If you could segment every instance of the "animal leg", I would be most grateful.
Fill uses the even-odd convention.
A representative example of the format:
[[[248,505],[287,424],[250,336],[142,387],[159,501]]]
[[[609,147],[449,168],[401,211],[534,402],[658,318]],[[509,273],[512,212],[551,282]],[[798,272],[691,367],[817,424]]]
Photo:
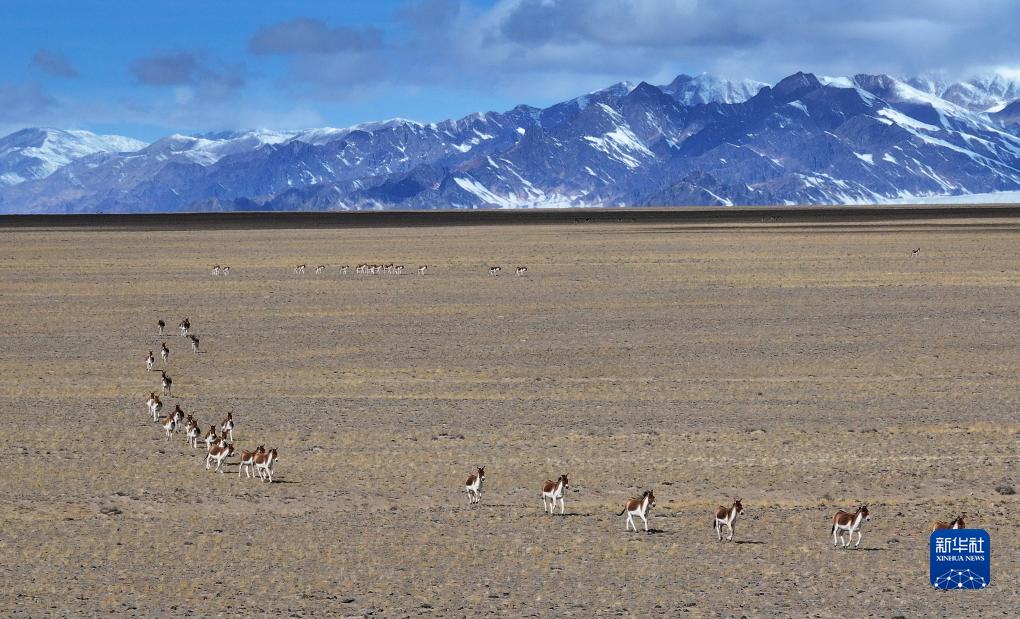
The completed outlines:
[[[564,514],[565,506],[564,498],[562,496],[560,500],[561,510],[561,515],[563,515]]]
[[[644,529],[647,534],[648,531],[648,524],[646,516],[642,514],[639,514],[644,524]]]

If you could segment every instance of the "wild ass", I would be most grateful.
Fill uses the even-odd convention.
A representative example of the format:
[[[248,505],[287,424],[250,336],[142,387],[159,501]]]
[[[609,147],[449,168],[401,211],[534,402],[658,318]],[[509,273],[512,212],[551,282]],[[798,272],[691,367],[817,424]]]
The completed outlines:
[[[255,455],[254,460],[255,471],[257,472],[262,480],[272,483],[273,467],[278,458],[278,453],[276,447],[267,451],[263,450],[263,452]]]
[[[153,367],[154,367],[155,359],[152,351],[149,351],[148,356],[146,360],[146,367],[147,371],[152,371]]]
[[[949,522],[937,520],[933,523],[931,531],[933,534],[936,530],[953,529],[962,529],[966,528],[964,520],[966,514],[962,514]]]
[[[563,473],[556,481],[548,480],[544,482],[542,491],[543,509],[553,515],[557,499],[560,503],[561,509],[561,516],[565,511],[564,494],[569,487],[569,483],[567,475]]]
[[[147,408],[153,418],[153,422],[157,422],[159,419],[159,412],[162,408],[162,403],[159,398],[154,392],[151,392],[149,397],[146,402]]]
[[[470,504],[480,503],[483,483],[485,479],[484,467],[479,467],[476,473],[469,476],[465,483],[465,488]]]
[[[842,510],[837,511],[832,518],[832,533],[834,542],[834,546],[838,546],[837,539],[837,532],[839,542],[843,542],[842,547],[847,549],[853,541],[853,536],[856,532],[858,536],[857,544],[853,547],[859,547],[862,535],[861,529],[864,522],[870,520],[870,515],[867,506],[862,505],[853,513],[846,512]],[[849,538],[845,543],[843,539],[844,532],[849,532]]]
[[[254,475],[254,462],[256,455],[265,452],[265,447],[261,444],[255,451],[241,451],[238,474],[239,478],[247,466],[247,475],[250,480]]]
[[[166,365],[170,354],[170,351],[165,342],[161,343],[161,359],[165,366]]]
[[[163,395],[172,396],[172,381],[171,376],[167,375],[165,371],[161,371],[162,377],[161,383],[162,385]]]
[[[217,462],[215,469],[222,473],[224,472],[222,468],[224,461],[234,453],[234,447],[229,444],[225,446],[214,445],[209,450],[205,462],[205,467],[207,471],[210,468],[213,462]]]
[[[232,412],[228,412],[221,424],[221,430],[225,436],[229,435],[229,440],[233,441],[232,435],[232,431],[235,426],[234,421],[232,417]]]
[[[199,351],[199,338],[192,334],[187,337],[191,342],[193,352],[198,353]]]
[[[740,498],[734,498],[732,506],[728,508],[724,506],[718,506],[715,511],[714,526],[719,542],[723,539],[722,532],[723,526],[729,527],[729,535],[725,540],[732,541],[734,530],[734,523],[738,515],[743,513],[742,503]]]
[[[631,526],[637,533],[637,527],[633,520],[633,516],[637,516],[641,518],[644,524],[645,532],[648,532],[648,526],[647,515],[650,509],[655,506],[655,498],[652,490],[648,490],[643,493],[641,497],[632,498],[626,502],[623,510],[617,515],[621,516],[625,513],[627,514],[626,523],[626,530],[630,530]]]
[[[157,335],[163,335],[165,326],[165,322],[161,319],[159,319],[157,323]]]

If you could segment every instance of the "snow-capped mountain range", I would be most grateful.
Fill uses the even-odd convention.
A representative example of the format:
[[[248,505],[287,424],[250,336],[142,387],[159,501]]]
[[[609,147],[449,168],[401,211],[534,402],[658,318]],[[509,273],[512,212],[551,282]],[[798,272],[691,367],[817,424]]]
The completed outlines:
[[[666,85],[620,83],[543,109],[522,105],[505,112],[478,113],[456,120],[427,124],[398,119],[338,129],[228,132],[195,136],[172,135],[147,145],[125,138],[51,129],[25,129],[0,140],[0,213],[39,213],[270,210],[447,209],[596,206],[897,203],[929,197],[1020,190],[1020,83],[1001,75],[950,83],[933,74],[903,81],[883,74],[828,78],[798,72],[774,84],[682,75]]]

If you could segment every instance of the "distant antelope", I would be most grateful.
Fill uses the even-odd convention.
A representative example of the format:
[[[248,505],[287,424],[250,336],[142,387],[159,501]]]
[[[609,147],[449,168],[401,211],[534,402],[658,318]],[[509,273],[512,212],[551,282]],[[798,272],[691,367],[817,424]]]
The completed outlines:
[[[239,478],[247,466],[248,479],[252,478],[254,475],[254,462],[256,455],[266,452],[264,446],[260,445],[255,451],[241,451],[238,473]]]
[[[191,333],[188,337],[191,342],[193,352],[198,353],[199,351],[199,338]]]
[[[417,268],[417,273],[420,275],[425,275],[428,268],[428,265],[422,265]]]
[[[255,470],[263,481],[267,481],[272,484],[273,467],[278,458],[277,448],[274,448],[254,456],[254,462]]]
[[[230,445],[223,446],[215,445],[209,449],[205,462],[205,466],[206,470],[210,469],[212,462],[216,462],[215,470],[223,473],[222,466],[225,460],[234,453],[234,447]]]
[[[176,431],[176,427],[177,423],[174,415],[167,415],[163,420],[162,426],[165,431],[166,435],[166,440],[170,441],[174,432]]]
[[[146,368],[149,372],[153,369],[155,361],[152,351],[149,351],[148,356],[146,360]]]
[[[197,421],[192,418],[186,428],[186,439],[193,449],[197,449],[197,445],[200,432]]]
[[[480,503],[483,483],[485,479],[484,467],[479,467],[476,474],[473,474],[468,477],[465,483],[465,490],[469,499],[469,504]]]
[[[218,264],[213,267],[211,274],[213,276],[219,276],[221,273],[221,269],[219,265]]]
[[[164,333],[165,323],[162,319],[159,319],[157,323],[157,334],[161,336]]]
[[[557,500],[559,500],[561,508],[561,516],[565,511],[564,494],[569,487],[569,483],[567,475],[563,473],[556,481],[546,480],[543,485],[542,496],[544,512],[548,508],[548,513],[553,514]]]
[[[165,365],[167,363],[170,351],[165,342],[161,343],[161,359]]]
[[[211,425],[209,430],[203,438],[203,442],[205,442],[207,451],[217,439],[217,434],[215,426]]]
[[[344,265],[339,268],[339,270],[341,275],[347,275],[350,267],[349,265]]]
[[[626,523],[626,530],[630,530],[631,526],[637,533],[637,527],[633,520],[633,516],[637,516],[641,518],[644,524],[645,532],[648,532],[648,526],[647,515],[650,509],[655,506],[655,498],[652,490],[648,490],[643,493],[641,497],[633,498],[627,501],[623,509],[617,516],[621,516],[625,513],[627,514]]]
[[[230,266],[224,266],[222,269],[221,273],[225,276],[229,276],[231,268]]]
[[[918,256],[920,252],[920,248],[919,247],[914,249],[911,252],[912,257],[914,257]]]
[[[940,521],[938,520],[934,522],[931,531],[933,534],[936,530],[953,529],[962,529],[966,528],[964,520],[966,514],[962,514],[950,522]]]
[[[843,542],[842,547],[847,549],[853,541],[853,536],[856,532],[858,536],[857,544],[853,547],[859,547],[862,535],[861,529],[865,521],[870,521],[870,515],[867,506],[862,505],[853,513],[846,512],[842,510],[837,511],[832,518],[832,533],[834,542],[834,546],[838,545],[837,540],[837,532],[839,542]],[[844,532],[849,532],[849,539],[845,543],[843,538]]]
[[[190,320],[186,317],[181,320],[178,327],[181,335],[184,336],[188,335],[191,325]]]
[[[235,426],[234,421],[232,418],[232,413],[228,411],[226,418],[225,417],[221,424],[221,429],[224,434],[229,436],[229,440],[233,441],[232,436],[232,431]]]
[[[519,266],[515,268],[515,275],[518,276],[523,276],[527,273],[528,269],[526,266]]]
[[[489,268],[489,272],[490,276],[497,276],[501,270],[501,267],[497,266],[494,266]]]
[[[167,375],[165,371],[161,371],[162,377],[162,383],[163,395],[170,396],[172,395],[172,381],[171,377]]]
[[[738,515],[744,513],[740,498],[734,498],[732,506],[728,508],[723,506],[716,507],[714,521],[714,527],[719,541],[723,540],[722,531],[723,526],[729,527],[729,534],[726,541],[732,541],[734,530],[734,523]]]
[[[146,402],[149,413],[153,416],[153,422],[157,422],[159,418],[159,412],[162,408],[162,404],[158,396],[156,396],[154,392],[151,392],[149,398]]]
[[[325,270],[326,269],[325,265],[318,265],[315,269],[315,273],[318,274],[322,274]]]
[[[301,264],[297,266],[296,266],[293,273],[301,275],[305,273],[306,266],[305,264]]]

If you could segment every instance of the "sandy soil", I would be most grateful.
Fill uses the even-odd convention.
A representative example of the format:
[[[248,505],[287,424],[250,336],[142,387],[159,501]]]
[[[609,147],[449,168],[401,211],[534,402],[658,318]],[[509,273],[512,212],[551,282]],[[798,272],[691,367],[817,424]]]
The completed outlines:
[[[1020,610],[1019,499],[995,492],[1001,484],[1017,487],[1020,438],[1020,221],[899,222],[893,225],[589,225],[236,231],[0,230],[0,467],[0,611],[11,614],[438,616],[1016,616]],[[274,485],[206,471],[181,437],[167,444],[143,407],[160,374],[143,369],[146,352],[158,349],[157,318],[172,326],[188,315],[204,351],[193,355],[182,336],[167,335],[176,402],[206,425],[234,410],[237,447],[276,446],[281,453]],[[927,584],[929,523],[961,512],[993,537],[992,587],[982,592],[934,593]],[[294,264],[354,264],[365,261],[431,265],[427,276],[293,275]],[[862,503],[872,510],[860,551],[834,550],[829,533],[831,513]],[[621,504],[643,489],[654,488],[653,534],[625,533]],[[737,494],[746,505],[732,545],[716,542],[710,512]],[[572,480],[564,517],[542,514],[540,482],[563,473]],[[480,464],[488,478],[481,505],[468,507],[462,482]],[[213,263],[232,265],[230,278],[209,277]],[[517,263],[530,267],[524,279],[506,272]],[[505,266],[500,278],[486,275],[490,263]]]

